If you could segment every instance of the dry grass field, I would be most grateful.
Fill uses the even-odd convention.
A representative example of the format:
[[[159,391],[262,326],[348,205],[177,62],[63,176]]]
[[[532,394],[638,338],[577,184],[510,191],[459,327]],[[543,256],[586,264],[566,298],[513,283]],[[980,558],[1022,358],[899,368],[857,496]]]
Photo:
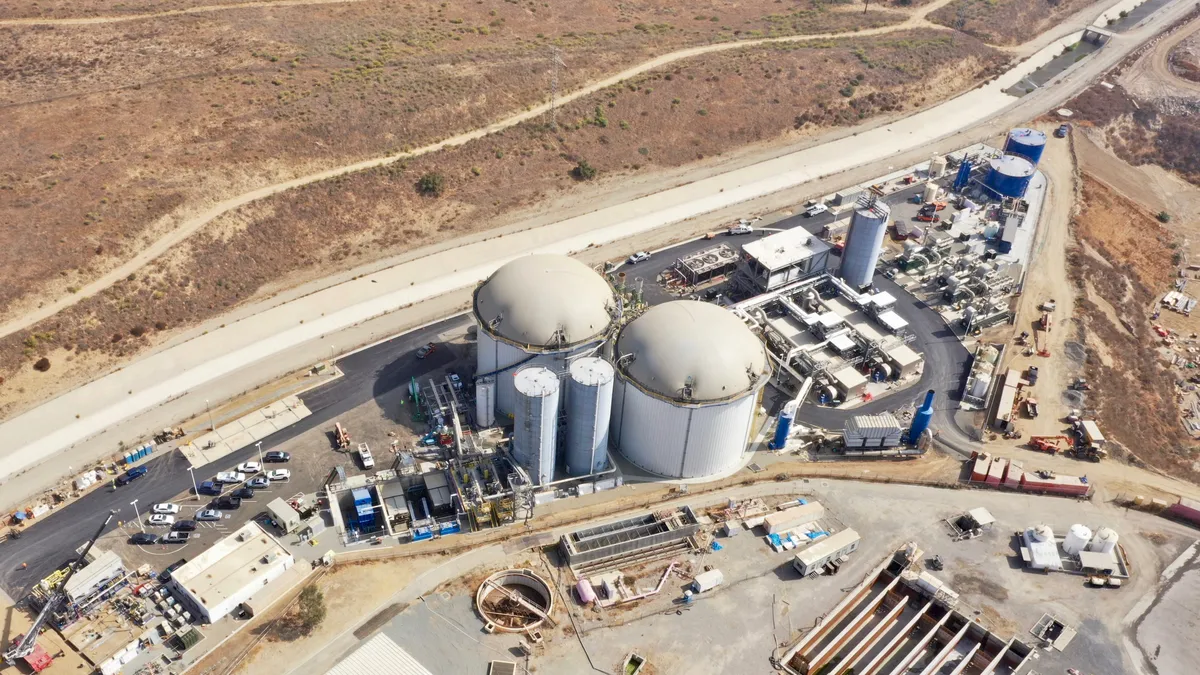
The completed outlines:
[[[898,23],[906,15],[894,12],[849,13],[814,2],[782,6],[772,0],[733,3],[711,0],[691,4],[686,14],[659,0],[630,5],[586,0],[551,7],[530,2],[364,2],[249,9],[102,24],[0,27],[0,234],[8,245],[0,249],[0,314],[42,297],[69,294],[210,202],[306,173],[425,144],[493,122],[549,98],[552,47],[560,48],[564,64],[558,82],[563,91],[675,48],[754,37],[842,31]],[[52,14],[65,14],[67,4],[46,7]],[[26,16],[18,6],[5,4],[9,14]],[[106,3],[82,3],[86,7],[113,9]],[[155,10],[184,4],[153,3]]]
[[[929,15],[933,22],[963,31],[993,45],[1017,45],[1052,28],[1062,19],[1092,4],[1094,0],[954,0]]]
[[[735,50],[695,58],[573,102],[559,112],[560,129],[554,133],[541,118],[459,147],[274,195],[225,216],[138,274],[36,326],[0,340],[0,376],[28,373],[34,359],[49,355],[59,378],[74,368],[97,369],[139,351],[165,331],[214,316],[257,295],[266,286],[277,288],[390,255],[487,229],[496,216],[536,203],[552,194],[592,195],[621,180],[687,164],[756,143],[794,140],[825,130],[919,107],[968,88],[1002,70],[1009,59],[972,38],[942,30],[927,29],[875,37],[828,40]],[[443,176],[444,188],[439,197],[423,196],[414,185],[429,172]],[[581,181],[571,174],[581,159],[599,171],[594,181]],[[23,398],[18,386],[0,392],[0,406]]]

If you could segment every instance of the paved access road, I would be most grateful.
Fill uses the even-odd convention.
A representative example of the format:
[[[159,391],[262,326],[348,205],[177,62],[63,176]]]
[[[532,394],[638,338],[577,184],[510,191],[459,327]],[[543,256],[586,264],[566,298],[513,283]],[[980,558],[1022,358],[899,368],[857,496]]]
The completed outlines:
[[[72,559],[76,548],[88,540],[110,509],[119,512],[107,531],[115,530],[118,521],[132,521],[136,516],[130,502],[136,499],[143,521],[153,503],[170,501],[193,490],[187,461],[181,453],[172,451],[147,462],[148,474],[124,487],[104,486],[26,528],[19,540],[9,539],[0,544],[0,587],[14,598],[21,598],[37,582]],[[438,340],[438,335],[449,331],[462,332],[469,321],[459,315],[346,356],[336,363],[345,376],[300,396],[313,414],[303,420],[264,439],[262,450],[267,451],[311,429],[329,424],[340,415],[400,386],[406,386],[411,379],[446,366],[454,357],[450,349],[439,349],[424,360],[415,359],[415,350],[424,343]],[[211,475],[257,457],[257,448],[249,446],[195,472],[197,481],[207,480]],[[298,490],[313,490],[316,486],[296,485]]]

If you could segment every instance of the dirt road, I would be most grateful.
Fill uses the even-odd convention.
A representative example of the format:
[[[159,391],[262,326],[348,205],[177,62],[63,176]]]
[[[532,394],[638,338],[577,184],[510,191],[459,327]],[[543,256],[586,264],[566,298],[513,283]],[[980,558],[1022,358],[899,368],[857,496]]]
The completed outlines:
[[[120,16],[81,17],[73,18],[25,18],[0,20],[0,27],[85,25],[118,23],[141,20],[255,8],[274,8],[296,6],[356,3],[364,0],[264,0],[264,1],[203,6],[158,12],[135,14]]]
[[[1120,79],[1122,85],[1130,92],[1145,98],[1177,97],[1183,95],[1200,96],[1200,83],[1177,76],[1170,68],[1169,60],[1171,54],[1179,44],[1200,30],[1200,17],[1168,35],[1163,37],[1153,49],[1134,64]]]

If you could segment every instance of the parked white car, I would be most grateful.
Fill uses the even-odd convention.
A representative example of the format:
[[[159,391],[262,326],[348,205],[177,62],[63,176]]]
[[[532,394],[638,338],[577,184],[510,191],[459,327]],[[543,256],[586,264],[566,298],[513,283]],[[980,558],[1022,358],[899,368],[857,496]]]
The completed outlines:
[[[736,235],[753,234],[754,229],[751,225],[745,222],[739,222],[728,229],[727,234],[730,235]]]
[[[240,483],[246,481],[246,475],[243,473],[231,471],[224,472],[221,472],[216,475],[215,480],[222,483]]]
[[[242,472],[249,475],[259,473],[262,467],[260,463],[256,461],[249,461],[241,464],[237,467],[237,472]]]
[[[357,449],[360,460],[364,469],[370,469],[374,467],[375,463],[371,452],[367,443],[360,443]]]
[[[147,522],[151,525],[171,525],[175,523],[175,518],[173,515],[159,514],[155,514],[150,516]]]
[[[181,508],[179,505],[170,503],[159,503],[153,505],[152,512],[156,514],[176,514],[180,512]]]
[[[628,261],[629,264],[636,264],[650,259],[652,255],[648,252],[644,251],[639,251],[629,256]]]
[[[267,472],[266,477],[271,481],[286,481],[290,480],[290,470],[286,469],[278,469]]]
[[[828,212],[828,207],[823,203],[818,203],[813,205],[806,210],[804,215],[807,217],[813,217]]]

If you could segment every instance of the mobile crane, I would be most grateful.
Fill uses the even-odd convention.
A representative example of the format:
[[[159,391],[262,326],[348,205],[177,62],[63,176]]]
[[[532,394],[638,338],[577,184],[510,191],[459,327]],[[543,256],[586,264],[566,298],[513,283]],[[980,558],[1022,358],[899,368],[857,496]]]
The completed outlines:
[[[46,622],[66,597],[65,590],[67,584],[77,570],[82,567],[88,553],[115,515],[116,511],[109,512],[107,517],[87,543],[78,557],[70,565],[66,574],[59,585],[48,594],[48,598],[29,630],[19,639],[14,641],[13,646],[3,653],[4,660],[10,666],[15,666],[17,661],[33,653],[35,649],[37,639]]]

